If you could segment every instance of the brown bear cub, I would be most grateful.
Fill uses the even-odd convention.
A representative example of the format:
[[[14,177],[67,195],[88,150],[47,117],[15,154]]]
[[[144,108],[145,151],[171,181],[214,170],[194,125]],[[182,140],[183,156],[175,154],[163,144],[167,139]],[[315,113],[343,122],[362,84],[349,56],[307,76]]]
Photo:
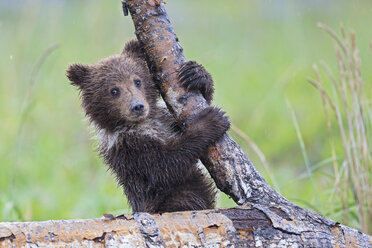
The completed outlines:
[[[93,65],[72,64],[67,71],[67,76],[80,91],[82,100],[82,106],[88,118],[97,130],[100,141],[99,151],[106,163],[116,176],[118,183],[122,186],[132,208],[134,212],[147,212],[151,213],[209,209],[214,207],[215,199],[215,189],[213,185],[197,166],[198,159],[204,155],[208,147],[220,139],[229,128],[229,121],[219,109],[212,107],[208,107],[201,112],[181,130],[168,110],[160,104],[159,91],[147,67],[141,47],[138,41],[133,40],[127,43],[122,54],[109,57]],[[213,82],[208,72],[200,65],[194,62],[187,62],[180,67],[178,76],[184,86],[189,90],[200,90],[208,102],[212,101],[213,87]]]

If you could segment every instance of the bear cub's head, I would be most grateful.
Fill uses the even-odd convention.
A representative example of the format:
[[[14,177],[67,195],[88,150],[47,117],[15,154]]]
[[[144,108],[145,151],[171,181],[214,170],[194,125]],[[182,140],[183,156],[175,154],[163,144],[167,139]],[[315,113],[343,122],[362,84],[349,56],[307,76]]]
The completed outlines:
[[[70,65],[66,74],[72,85],[76,86],[80,91],[82,100],[82,105],[89,120],[102,129],[113,131],[123,126],[129,126],[138,124],[148,118],[156,104],[158,93],[153,80],[146,64],[142,50],[138,41],[133,40],[127,43],[122,54],[112,56],[102,60],[97,63],[92,65],[74,64]]]

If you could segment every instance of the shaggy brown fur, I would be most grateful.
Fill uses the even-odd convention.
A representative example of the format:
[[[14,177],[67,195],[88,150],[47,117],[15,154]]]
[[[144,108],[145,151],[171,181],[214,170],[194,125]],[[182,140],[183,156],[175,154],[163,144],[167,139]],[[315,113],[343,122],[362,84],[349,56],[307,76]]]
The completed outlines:
[[[147,212],[151,213],[190,210],[197,210],[213,208],[215,199],[215,188],[197,166],[198,159],[205,154],[207,148],[222,137],[229,127],[229,121],[219,109],[209,107],[197,115],[191,122],[187,123],[185,131],[181,132],[166,108],[159,106],[159,93],[156,86],[146,65],[140,45],[137,41],[131,41],[126,46],[122,54],[109,57],[93,65],[72,64],[67,71],[67,76],[80,91],[82,100],[82,105],[91,123],[95,125],[101,141],[99,149],[100,153],[111,170],[115,173],[118,183],[122,186],[134,212]],[[189,90],[200,90],[208,102],[212,101],[213,87],[213,82],[210,76],[201,65],[192,62],[188,62],[180,67],[179,77],[183,85]]]

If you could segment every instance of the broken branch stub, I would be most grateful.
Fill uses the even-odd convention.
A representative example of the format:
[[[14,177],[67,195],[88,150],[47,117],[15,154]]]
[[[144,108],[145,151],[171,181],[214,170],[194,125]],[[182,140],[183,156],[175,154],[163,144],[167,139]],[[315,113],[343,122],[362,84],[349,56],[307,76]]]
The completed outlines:
[[[149,68],[160,87],[161,93],[170,111],[174,114],[175,118],[180,120],[190,118],[203,109],[208,106],[205,100],[200,93],[188,92],[179,84],[177,76],[177,71],[180,65],[186,61],[183,53],[183,49],[180,44],[166,13],[163,2],[159,0],[127,0],[127,5],[132,17],[135,28],[135,33],[139,41],[143,44],[146,57]],[[280,196],[275,192],[259,174],[247,157],[235,141],[226,133],[223,138],[216,144],[208,149],[208,153],[206,157],[201,159],[203,163],[206,167],[220,190],[232,197],[235,202],[241,205],[250,202],[272,202],[271,195],[276,199]]]

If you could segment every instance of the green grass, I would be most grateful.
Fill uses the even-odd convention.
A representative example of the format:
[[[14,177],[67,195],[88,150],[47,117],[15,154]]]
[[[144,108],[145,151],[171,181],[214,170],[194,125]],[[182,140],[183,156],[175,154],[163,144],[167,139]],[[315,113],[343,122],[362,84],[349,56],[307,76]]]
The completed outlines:
[[[322,97],[322,101],[327,121],[327,125],[332,152],[333,172],[333,188],[329,201],[332,205],[336,205],[340,206],[343,223],[348,224],[349,220],[353,221],[357,220],[362,231],[366,233],[372,233],[372,193],[371,189],[372,175],[372,151],[371,147],[372,141],[372,105],[369,84],[364,84],[360,69],[360,63],[359,52],[354,32],[347,33],[342,26],[340,36],[324,24],[319,24],[334,40],[336,44],[335,49],[339,67],[339,72],[336,76],[329,68],[325,62],[321,63],[324,71],[328,74],[328,81],[321,76],[319,68],[314,64],[314,68],[316,79],[309,78],[308,81],[319,90]]]
[[[337,30],[341,23],[355,30],[362,61],[361,72],[369,90],[372,76],[372,54],[369,47],[372,36],[372,29],[368,28],[372,14],[372,2],[368,1],[255,1],[237,0],[232,3],[225,1],[180,1],[167,1],[168,13],[188,59],[202,63],[213,76],[216,86],[215,104],[224,108],[230,116],[233,123],[251,138],[264,153],[270,165],[271,171],[267,173],[259,159],[243,139],[231,132],[264,177],[273,176],[282,194],[296,204],[321,211],[328,208],[327,199],[332,189],[325,187],[331,179],[326,175],[332,172],[332,162],[325,163],[312,172],[312,177],[306,176],[317,163],[331,156],[321,98],[316,90],[305,81],[307,77],[313,75],[312,65],[322,59],[327,61],[331,69],[337,69],[332,40],[315,25],[319,20]],[[104,213],[117,213],[130,212],[120,189],[97,155],[81,110],[77,91],[69,83],[64,74],[68,64],[74,62],[93,63],[104,57],[120,52],[125,42],[134,37],[134,29],[130,18],[122,15],[120,1],[3,1],[0,6],[0,221],[23,220],[38,220],[100,217]],[[307,168],[286,99],[288,98],[295,113],[308,158]],[[38,68],[37,63],[49,47],[59,44]],[[235,204],[225,196],[221,196],[219,207],[227,207]],[[331,216],[341,222],[341,216]]]

